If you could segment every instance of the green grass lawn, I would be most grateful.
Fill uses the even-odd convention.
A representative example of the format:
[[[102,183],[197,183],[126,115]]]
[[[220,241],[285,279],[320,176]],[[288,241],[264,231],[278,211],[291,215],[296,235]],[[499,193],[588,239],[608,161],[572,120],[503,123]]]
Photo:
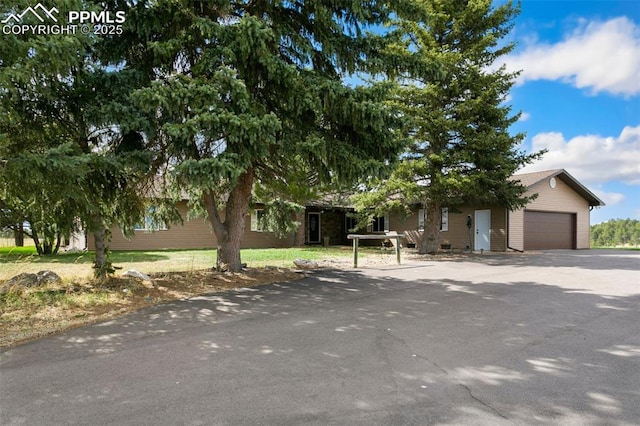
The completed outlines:
[[[0,247],[0,280],[6,279],[23,272],[33,273],[47,269],[55,272],[64,278],[87,278],[92,274],[93,252],[63,253],[51,256],[38,256],[34,247]],[[116,267],[122,268],[118,274],[132,268],[146,273],[201,270],[212,267],[216,261],[216,250],[158,250],[156,251],[112,251],[111,260]],[[268,266],[285,267],[293,267],[293,260],[299,258],[318,261],[333,258],[349,258],[353,255],[350,247],[331,246],[333,247],[304,247],[277,249],[243,249],[241,253],[242,261],[255,268]],[[361,257],[380,252],[379,248],[361,248]]]

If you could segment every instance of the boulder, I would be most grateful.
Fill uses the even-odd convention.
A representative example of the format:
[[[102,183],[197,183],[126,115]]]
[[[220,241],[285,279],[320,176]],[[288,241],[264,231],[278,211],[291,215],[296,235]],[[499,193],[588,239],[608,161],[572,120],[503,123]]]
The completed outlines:
[[[131,269],[127,271],[122,275],[125,276],[132,277],[141,279],[145,281],[151,281],[151,277],[148,275],[138,271],[134,269]]]
[[[60,276],[54,272],[49,270],[40,271],[36,274],[38,278],[38,285],[55,284],[63,282]]]
[[[42,286],[50,284],[56,284],[62,282],[62,280],[59,275],[49,270],[38,271],[38,274],[30,273],[22,273],[15,276],[6,281],[0,288],[0,294],[6,294],[11,289],[21,290],[34,287]]]
[[[26,287],[30,287],[38,285],[39,282],[38,275],[33,273],[22,273],[10,278],[7,282],[7,284],[12,285],[20,285]]]
[[[315,269],[319,267],[318,263],[314,261],[302,259],[296,259],[292,262],[299,268],[304,269]]]
[[[39,283],[38,275],[33,273],[21,273],[6,281],[6,282],[3,288],[18,287],[23,287],[25,288],[37,286]]]

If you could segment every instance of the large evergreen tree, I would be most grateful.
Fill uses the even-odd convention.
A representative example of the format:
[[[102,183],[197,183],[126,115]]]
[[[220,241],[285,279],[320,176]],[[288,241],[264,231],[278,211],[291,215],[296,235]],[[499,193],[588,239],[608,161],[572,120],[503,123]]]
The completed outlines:
[[[32,230],[45,237],[43,252],[53,252],[50,248],[80,220],[85,230],[93,234],[96,246],[96,275],[103,276],[111,269],[107,256],[109,227],[117,224],[130,231],[143,214],[143,199],[138,186],[149,170],[150,158],[144,148],[136,111],[129,102],[129,94],[139,82],[138,74],[122,68],[118,62],[109,63],[116,56],[100,47],[104,40],[92,34],[85,35],[79,32],[75,34],[3,34],[0,44],[0,194],[6,211],[30,222]],[[97,7],[93,2],[71,1],[57,4],[61,25],[69,10],[83,10]],[[29,2],[16,1],[2,6],[4,14],[28,8]],[[28,14],[23,19],[34,18]]]
[[[387,52],[401,58],[402,66],[394,76],[398,84],[394,101],[402,110],[407,121],[406,133],[412,142],[389,180],[370,182],[370,190],[357,197],[357,205],[363,209],[373,206],[377,209],[404,208],[420,203],[425,205],[425,228],[420,248],[421,253],[434,252],[438,247],[442,207],[452,210],[461,205],[501,205],[511,209],[523,206],[527,201],[524,187],[508,179],[519,168],[537,156],[518,151],[517,146],[523,138],[522,134],[511,135],[508,129],[518,118],[504,102],[516,76],[505,71],[498,61],[514,47],[503,39],[511,29],[512,21],[518,10],[509,2],[493,7],[491,0],[416,0],[407,2],[399,12],[389,37],[398,40]],[[435,63],[437,72],[432,72]]]
[[[387,12],[377,2],[323,1],[300,2],[278,1],[251,2],[235,1],[200,2],[138,1],[127,13],[128,31],[123,34],[121,46],[128,46],[127,64],[144,72],[152,72],[154,81],[149,87],[135,92],[140,106],[153,115],[157,129],[149,136],[165,169],[170,172],[169,185],[188,192],[193,206],[208,217],[217,240],[217,269],[236,271],[241,268],[240,246],[253,189],[258,185],[267,193],[286,199],[306,187],[323,182],[352,183],[362,176],[376,176],[400,149],[392,130],[395,118],[383,101],[386,95],[385,85],[351,88],[342,81],[348,74],[361,71],[375,73],[370,58],[381,38],[364,32],[367,26],[381,23]]]

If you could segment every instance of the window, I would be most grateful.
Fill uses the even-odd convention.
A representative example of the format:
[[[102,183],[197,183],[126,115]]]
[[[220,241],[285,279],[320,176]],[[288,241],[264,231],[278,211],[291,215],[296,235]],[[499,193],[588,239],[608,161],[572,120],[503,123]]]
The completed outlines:
[[[448,231],[448,208],[441,208],[441,222],[440,231]],[[424,231],[425,222],[426,218],[426,213],[425,209],[418,209],[418,231]]]
[[[448,231],[448,208],[442,208],[441,211],[441,222],[440,231]]]
[[[255,209],[251,214],[251,231],[258,232],[263,232],[264,230],[263,226],[263,221],[264,215],[265,213],[263,209]]]
[[[357,221],[356,218],[348,215],[345,218],[345,225],[346,233],[350,233],[354,232],[357,225]]]
[[[155,215],[157,208],[152,206],[147,209],[147,213],[145,216],[144,223],[135,225],[133,230],[140,231],[151,231],[149,232],[166,230],[168,229],[165,222],[157,219]]]
[[[383,216],[374,217],[372,224],[370,226],[370,231],[373,232],[385,232],[389,231],[389,219],[387,214]]]

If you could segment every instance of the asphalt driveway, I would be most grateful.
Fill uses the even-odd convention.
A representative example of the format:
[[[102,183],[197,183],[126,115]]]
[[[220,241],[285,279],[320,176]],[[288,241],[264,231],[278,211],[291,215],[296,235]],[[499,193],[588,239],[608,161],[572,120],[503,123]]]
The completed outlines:
[[[352,271],[316,271],[302,281],[224,293],[157,306],[110,322],[93,325],[0,352],[0,424],[7,425],[115,424],[122,425],[199,425],[230,424],[299,425],[503,424],[630,425],[640,423],[640,251],[552,251],[525,255],[486,255],[441,261],[411,262],[401,266],[359,269]]]

